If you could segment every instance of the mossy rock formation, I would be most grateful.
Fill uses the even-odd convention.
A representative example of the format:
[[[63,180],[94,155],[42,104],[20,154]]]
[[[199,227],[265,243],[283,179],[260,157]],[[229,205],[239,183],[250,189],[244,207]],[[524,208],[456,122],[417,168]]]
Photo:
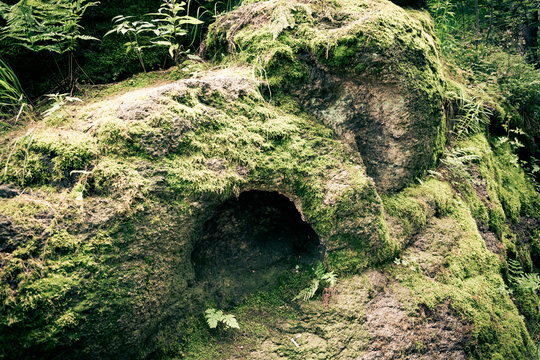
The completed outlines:
[[[263,258],[252,262],[253,267],[275,255],[273,262],[284,262],[280,270],[287,269],[285,257],[301,257],[306,237],[332,254],[346,253],[350,260],[339,264],[352,272],[371,264],[390,259],[396,248],[388,236],[380,199],[356,152],[340,142],[329,129],[302,114],[294,115],[267,103],[257,91],[258,83],[252,80],[247,69],[236,68],[207,73],[202,77],[135,91],[78,108],[74,118],[59,126],[36,125],[26,134],[14,140],[11,156],[3,162],[8,168],[6,180],[27,186],[51,183],[57,187],[3,200],[3,231],[14,236],[4,236],[5,262],[3,278],[8,285],[5,301],[14,301],[6,310],[3,341],[24,341],[18,349],[23,355],[47,348],[56,353],[64,347],[102,356],[132,356],[153,349],[150,344],[164,321],[179,320],[195,311],[199,312],[212,289],[197,282],[191,257],[201,261],[201,251],[192,256],[193,249],[208,243],[209,227],[217,208],[221,217],[228,211],[230,200],[256,191],[277,193],[295,209],[285,220],[268,214],[243,226],[246,238],[241,240],[236,232],[233,244],[246,247],[246,255],[258,251]],[[217,297],[237,295],[235,301],[240,301],[245,291],[251,275],[247,269],[251,260],[238,258],[246,263],[245,281],[236,280],[238,290]],[[249,238],[259,238],[258,233],[273,237],[277,244],[250,245]],[[289,255],[278,253],[286,242],[282,236],[293,238]],[[235,253],[226,240],[213,252]],[[273,219],[281,222],[281,233],[275,233],[276,224],[263,224]],[[31,314],[37,314],[36,323],[26,321]],[[24,268],[35,268],[29,279]],[[218,231],[220,237],[226,236],[228,229]],[[283,214],[282,204],[273,210]],[[22,298],[32,303],[21,305]],[[37,292],[33,298],[27,292]]]
[[[444,84],[437,46],[429,16],[422,12],[405,10],[386,1],[342,1],[332,5],[325,1],[315,2],[265,1],[246,5],[219,19],[210,29],[205,49],[207,56],[218,58],[227,53],[252,65],[255,71],[267,76],[270,92],[293,94],[306,110],[332,128],[362,155],[369,176],[373,178],[378,188],[384,191],[400,189],[433,164],[444,148],[446,127],[443,111],[443,96]]]
[[[492,150],[483,133],[456,145],[473,154],[478,161],[462,164],[476,181],[459,183],[446,168],[416,185],[410,183],[433,164],[444,148],[446,130],[443,109],[445,83],[428,14],[415,10],[405,10],[387,1],[338,1],[288,2],[277,0],[246,4],[216,21],[208,36],[205,53],[215,59],[209,63],[186,62],[185,69],[146,75],[86,95],[84,102],[2,135],[0,206],[0,358],[206,359],[375,359],[386,358],[527,359],[533,351],[536,292],[518,293],[514,304],[503,281],[507,255],[518,259],[526,271],[540,268],[538,228],[540,195],[518,167],[511,165],[509,149]],[[292,300],[313,278],[318,260],[340,276],[337,286],[320,299],[303,303]],[[241,331],[209,330],[201,314],[207,307],[219,307],[236,315]]]

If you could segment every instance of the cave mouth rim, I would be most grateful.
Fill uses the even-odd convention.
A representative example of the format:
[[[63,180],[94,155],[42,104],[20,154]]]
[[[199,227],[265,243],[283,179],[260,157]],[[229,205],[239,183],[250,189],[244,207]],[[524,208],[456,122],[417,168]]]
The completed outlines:
[[[205,301],[211,299],[219,303],[221,298],[241,299],[257,292],[271,289],[279,284],[279,278],[286,272],[305,265],[311,266],[324,259],[326,251],[320,237],[310,224],[306,221],[293,200],[288,196],[278,191],[259,190],[255,189],[241,192],[236,196],[225,199],[215,206],[202,226],[201,232],[195,241],[190,256],[194,276],[192,285],[203,288],[202,293]]]

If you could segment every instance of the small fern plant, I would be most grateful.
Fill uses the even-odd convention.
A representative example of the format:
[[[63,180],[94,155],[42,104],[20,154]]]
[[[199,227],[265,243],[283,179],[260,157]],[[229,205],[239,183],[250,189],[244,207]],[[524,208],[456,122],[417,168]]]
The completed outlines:
[[[319,262],[315,270],[315,276],[307,287],[303,289],[295,296],[293,300],[300,300],[307,301],[311,299],[316,295],[318,291],[327,288],[333,288],[337,281],[337,275],[333,272],[327,272],[326,266],[320,262]]]
[[[519,261],[512,259],[508,259],[508,279],[511,285],[512,285],[523,290],[529,290],[533,292],[540,290],[540,276],[536,273],[525,273]]]
[[[206,321],[208,325],[211,329],[215,329],[220,323],[226,328],[232,328],[239,329],[239,325],[234,315],[230,314],[224,314],[222,310],[218,310],[213,308],[208,308],[210,309],[206,309],[205,314]]]

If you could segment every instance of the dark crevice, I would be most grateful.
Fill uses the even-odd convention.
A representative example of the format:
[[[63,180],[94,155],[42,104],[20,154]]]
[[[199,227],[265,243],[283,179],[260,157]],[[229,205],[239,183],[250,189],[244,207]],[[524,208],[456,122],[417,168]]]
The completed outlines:
[[[218,207],[211,219],[205,223],[202,236],[196,244],[191,257],[195,273],[197,285],[202,288],[205,300],[213,301],[222,309],[238,304],[249,294],[275,286],[278,278],[286,270],[294,269],[296,265],[314,262],[322,257],[324,252],[317,235],[308,223],[303,221],[299,212],[288,198],[276,192],[248,191],[235,198],[226,201]]]

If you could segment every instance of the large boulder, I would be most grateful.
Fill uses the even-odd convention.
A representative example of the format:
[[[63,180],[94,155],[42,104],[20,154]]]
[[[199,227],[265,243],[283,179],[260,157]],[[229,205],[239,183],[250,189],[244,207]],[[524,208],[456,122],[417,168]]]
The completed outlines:
[[[6,182],[38,188],[11,199],[0,199],[0,213],[4,219],[0,275],[3,285],[0,329],[2,348],[7,357],[26,358],[33,354],[111,358],[146,357],[156,349],[160,328],[180,323],[194,313],[201,314],[207,300],[228,307],[251,293],[273,286],[282,272],[319,259],[346,274],[392,258],[397,248],[388,235],[380,198],[358,154],[337,139],[331,130],[301,113],[295,114],[267,103],[258,90],[259,83],[247,68],[232,68],[216,71],[203,71],[204,76],[131,91],[76,108],[71,118],[45,120],[22,134],[9,134],[12,155],[2,163]],[[55,187],[38,190],[42,183]]]
[[[446,128],[444,119],[442,90],[444,86],[438,49],[431,20],[425,12],[407,11],[387,1],[342,1],[338,2],[284,1],[256,2],[246,5],[220,18],[210,29],[204,51],[211,58],[222,58],[224,54],[230,54],[228,59],[239,59],[249,64],[255,73],[267,79],[270,91],[276,99],[281,93],[293,94],[304,108],[333,129],[362,155],[368,173],[375,181],[377,188],[386,191],[399,190],[433,164],[444,149]]]
[[[500,274],[506,262],[488,249],[506,248],[533,262],[538,252],[537,222],[540,197],[521,170],[514,166],[510,153],[494,154],[482,133],[455,150],[478,161],[438,171],[437,175],[394,193],[434,163],[446,140],[441,91],[444,85],[429,17],[423,12],[402,9],[387,0],[287,1],[249,2],[219,19],[210,31],[205,52],[223,63],[186,62],[184,69],[145,75],[86,94],[84,103],[66,107],[48,117],[2,134],[1,180],[0,199],[0,359],[177,359],[302,359],[449,358],[524,359],[536,349],[508,288]],[[202,314],[206,308],[219,308],[237,316],[241,330],[209,329]],[[531,325],[537,317],[538,294],[527,290],[525,295],[513,292]],[[508,230],[508,222],[531,224],[523,240]],[[477,222],[492,231],[487,242],[478,232]],[[337,287],[320,288],[337,274]],[[314,301],[298,301],[298,296],[313,293]]]

